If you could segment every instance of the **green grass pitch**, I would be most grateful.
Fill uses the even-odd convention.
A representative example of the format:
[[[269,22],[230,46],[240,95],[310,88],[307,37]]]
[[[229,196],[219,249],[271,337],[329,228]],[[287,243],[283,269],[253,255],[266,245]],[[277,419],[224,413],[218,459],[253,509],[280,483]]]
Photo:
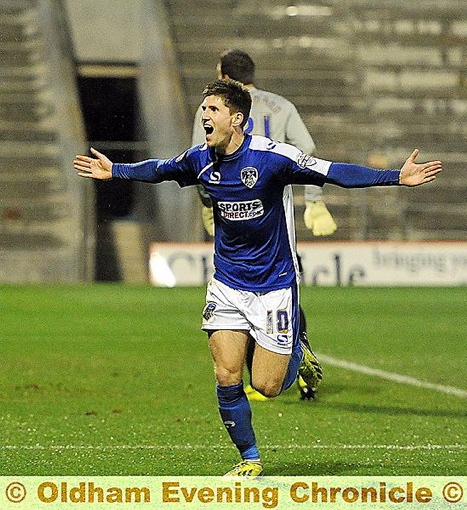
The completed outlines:
[[[98,284],[77,286],[0,286],[0,338],[1,360],[0,383],[0,463],[2,475],[221,475],[239,460],[218,417],[212,366],[204,333],[199,328],[204,298],[204,288],[163,289],[115,284]],[[464,391],[456,394],[394,381],[324,362],[325,377],[315,403],[300,401],[295,387],[273,401],[252,403],[254,425],[268,476],[321,475],[465,475],[467,471],[466,420],[466,342],[467,288],[305,288],[301,290],[312,346],[321,355]]]

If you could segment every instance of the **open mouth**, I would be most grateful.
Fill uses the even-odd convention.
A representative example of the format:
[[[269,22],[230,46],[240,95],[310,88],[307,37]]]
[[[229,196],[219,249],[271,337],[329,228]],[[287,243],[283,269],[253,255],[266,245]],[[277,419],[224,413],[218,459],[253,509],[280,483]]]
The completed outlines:
[[[206,135],[210,135],[214,132],[214,128],[211,126],[206,124],[203,126],[205,131]]]

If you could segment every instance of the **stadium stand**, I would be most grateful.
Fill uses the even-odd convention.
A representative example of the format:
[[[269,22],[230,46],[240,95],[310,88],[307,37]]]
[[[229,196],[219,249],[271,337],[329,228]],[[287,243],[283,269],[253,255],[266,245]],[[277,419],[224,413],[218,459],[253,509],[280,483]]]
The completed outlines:
[[[467,240],[466,218],[467,94],[467,3],[456,0],[426,0],[422,2],[357,0],[320,0],[294,3],[281,0],[131,0],[141,4],[145,19],[138,34],[161,52],[151,60],[132,61],[139,84],[142,130],[151,154],[161,154],[160,147],[174,152],[187,140],[203,86],[212,79],[220,52],[236,46],[250,52],[257,64],[257,85],[288,97],[296,104],[318,146],[318,157],[378,166],[398,167],[415,146],[421,150],[420,159],[442,158],[445,172],[435,185],[413,190],[398,189],[344,190],[329,185],[324,196],[340,228],[330,239]],[[76,179],[69,165],[74,155],[87,149],[75,78],[81,62],[73,60],[71,21],[63,0],[0,0],[0,282],[69,281],[93,279],[94,225],[92,214],[93,188]],[[157,206],[159,240],[194,240],[203,231],[190,196],[177,191],[177,202],[161,188],[151,199]],[[314,239],[303,223],[304,195],[296,188],[296,210],[298,238],[304,241]],[[175,117],[164,99],[177,84],[176,112],[188,106],[188,114],[176,127],[168,124]],[[195,229],[190,222],[172,225],[178,204],[186,204]],[[179,139],[168,147],[175,132]]]
[[[421,148],[421,159],[442,158],[446,170],[436,186],[407,192],[403,189],[345,190],[328,187],[324,195],[340,227],[332,239],[467,239],[465,219],[467,213],[466,158],[467,78],[466,74],[467,4],[453,0],[409,3],[402,0],[392,0],[382,3],[369,0],[322,0],[291,5],[280,0],[246,0],[235,2],[216,1],[205,3],[194,0],[166,0],[188,104],[193,115],[199,102],[199,92],[205,82],[211,79],[220,51],[237,46],[251,53],[257,64],[257,85],[288,97],[297,105],[317,143],[317,155],[326,159],[357,162],[374,166],[398,167],[414,147]],[[302,223],[303,199],[296,192],[298,236],[301,240],[313,239]]]
[[[74,88],[74,72],[63,11],[59,2],[40,2],[32,0],[1,0],[0,5],[0,70],[1,74],[0,107],[0,281],[7,283],[68,282],[82,281],[92,277],[92,252],[93,236],[91,207],[85,205],[93,199],[87,191],[89,187],[77,182],[70,170],[70,160],[76,152],[84,147],[84,134],[80,120],[80,112]]]

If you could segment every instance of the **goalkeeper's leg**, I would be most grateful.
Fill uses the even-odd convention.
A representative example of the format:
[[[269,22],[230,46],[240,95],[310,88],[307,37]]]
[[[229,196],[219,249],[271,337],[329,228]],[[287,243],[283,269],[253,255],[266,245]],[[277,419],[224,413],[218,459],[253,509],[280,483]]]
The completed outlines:
[[[255,341],[250,334],[249,341],[247,346],[246,363],[246,367],[248,371],[250,383],[245,386],[245,392],[247,396],[250,401],[265,401],[270,399],[263,395],[254,389],[251,385],[251,377],[253,358],[255,347]]]
[[[202,218],[204,227],[207,234],[212,237],[214,236],[214,227],[213,208],[212,201],[210,197],[207,193],[202,185],[197,185],[196,188],[200,199],[202,203]]]
[[[303,353],[303,358],[299,370],[297,378],[297,383],[300,393],[300,398],[303,400],[310,400],[315,399],[318,387],[323,377],[323,370],[321,364],[312,350],[308,339],[307,330],[307,323],[305,315],[302,308],[300,306],[300,341]]]

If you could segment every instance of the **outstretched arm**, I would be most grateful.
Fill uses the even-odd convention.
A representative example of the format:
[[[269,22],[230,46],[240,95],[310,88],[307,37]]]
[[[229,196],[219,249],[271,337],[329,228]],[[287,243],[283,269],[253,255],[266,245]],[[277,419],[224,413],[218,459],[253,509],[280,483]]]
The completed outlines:
[[[424,184],[433,181],[442,169],[442,163],[439,161],[431,161],[426,163],[418,164],[415,161],[419,153],[419,149],[415,149],[406,161],[400,170],[380,170],[368,168],[353,164],[341,163],[332,163],[326,177],[326,181],[339,186],[349,188],[395,185],[416,186]]]
[[[419,153],[419,149],[415,149],[401,168],[399,180],[400,184],[407,186],[416,186],[433,181],[438,173],[442,171],[442,165],[441,161],[432,161],[420,164],[414,163]]]
[[[79,176],[101,180],[108,180],[112,178],[112,162],[103,154],[92,148],[90,150],[96,158],[92,158],[84,155],[77,155],[73,163],[73,168],[77,171]]]

